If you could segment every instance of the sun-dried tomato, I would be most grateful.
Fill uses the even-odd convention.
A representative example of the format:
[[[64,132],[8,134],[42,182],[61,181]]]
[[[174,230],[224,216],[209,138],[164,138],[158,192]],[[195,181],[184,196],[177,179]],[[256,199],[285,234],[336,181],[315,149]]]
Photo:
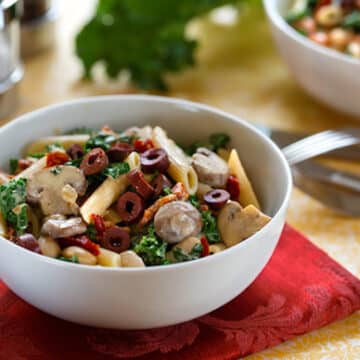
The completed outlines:
[[[226,188],[229,193],[232,200],[238,200],[240,193],[240,186],[239,181],[236,176],[230,175],[227,181]]]
[[[58,151],[56,151],[54,152],[48,153],[46,156],[46,167],[51,167],[53,166],[62,165],[70,160],[70,158],[66,153]]]
[[[154,148],[154,144],[153,144],[152,140],[149,139],[144,141],[140,139],[136,139],[134,142],[134,146],[136,151],[140,153],[142,153],[149,149]]]
[[[99,215],[95,214],[91,214],[91,216],[90,217],[94,225],[98,235],[101,236],[102,236],[106,229],[105,223],[103,217]]]
[[[79,235],[81,236],[63,238],[59,239],[59,242],[62,247],[74,246],[78,246],[83,248],[91,253],[96,256],[99,255],[100,251],[100,246],[92,241],[85,235]]]
[[[203,257],[208,256],[210,252],[209,248],[209,244],[207,238],[204,236],[200,239],[203,249],[201,257]]]

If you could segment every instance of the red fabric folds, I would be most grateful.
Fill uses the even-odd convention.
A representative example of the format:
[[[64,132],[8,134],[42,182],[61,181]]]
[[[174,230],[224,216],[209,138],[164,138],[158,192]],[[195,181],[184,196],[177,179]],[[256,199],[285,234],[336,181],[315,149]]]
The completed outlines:
[[[201,360],[235,359],[248,354],[257,352],[345,317],[360,308],[360,281],[353,276],[299,233],[290,227],[286,226],[275,253],[264,270],[250,287],[230,303],[207,315],[192,321],[174,326],[146,331],[120,331],[96,329],[72,324],[47,315],[25,303],[14,295],[4,284],[0,282],[0,360],[11,359],[43,360],[48,359],[74,359],[82,358],[90,360],[105,359],[174,359]]]

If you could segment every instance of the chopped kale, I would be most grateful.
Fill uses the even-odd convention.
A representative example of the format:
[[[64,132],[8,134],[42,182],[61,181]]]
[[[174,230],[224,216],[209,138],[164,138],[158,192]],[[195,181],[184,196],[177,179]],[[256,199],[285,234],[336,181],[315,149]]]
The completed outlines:
[[[195,195],[190,195],[189,197],[189,201],[191,204],[192,205],[198,209],[200,208],[200,202],[197,196],[194,194]]]
[[[221,241],[220,235],[217,226],[216,219],[212,214],[210,211],[205,211],[201,212],[203,224],[203,228],[202,230],[207,239],[210,244],[216,243]]]
[[[203,247],[201,243],[199,243],[194,245],[194,246],[189,254],[185,253],[181,248],[175,246],[173,250],[173,254],[176,261],[179,262],[189,261],[199,259],[201,256],[203,251]]]
[[[82,158],[77,159],[71,160],[65,163],[64,165],[73,166],[79,168],[82,161]]]
[[[45,156],[47,154],[44,152],[38,152],[36,153],[31,153],[26,155],[29,157],[35,158],[39,159]]]
[[[18,168],[18,163],[19,163],[18,159],[17,159],[14,158],[9,160],[9,168],[10,174],[15,174]]]
[[[106,151],[110,149],[111,145],[117,140],[117,137],[111,134],[109,134],[102,132],[100,132],[96,134],[90,137],[90,138],[85,144],[85,151],[89,151],[94,148],[99,147]]]
[[[86,234],[89,238],[91,240],[95,242],[97,242],[97,231],[95,225],[91,223],[87,227]]]
[[[7,221],[14,229],[17,234],[22,234],[26,229],[28,225],[27,210],[27,206],[25,202],[26,198],[26,179],[21,178],[19,179],[14,179],[7,183],[0,186],[0,209],[4,217]]]
[[[155,230],[153,224],[148,227],[147,231],[135,245],[133,249],[143,260],[147,266],[160,265],[168,264],[170,262],[166,258],[166,254],[167,244],[155,235]]]
[[[230,140],[230,136],[224,133],[215,133],[210,135],[209,140],[211,146],[211,150],[216,151],[220,148],[226,148]]]
[[[110,176],[115,179],[121,175],[126,173],[130,171],[130,167],[128,163],[127,162],[124,162],[120,163],[113,163],[111,164],[103,171],[104,175],[109,176]]]
[[[170,188],[168,187],[164,187],[162,191],[164,195],[168,195],[172,194],[172,192]]]
[[[60,256],[56,258],[59,260],[69,262],[75,263],[79,263],[78,258],[77,256],[73,256],[73,257],[69,259],[64,257],[65,256]]]
[[[360,10],[355,10],[353,11],[347,15],[345,17],[343,21],[343,26],[347,28],[351,28],[355,30],[356,31],[360,31]]]

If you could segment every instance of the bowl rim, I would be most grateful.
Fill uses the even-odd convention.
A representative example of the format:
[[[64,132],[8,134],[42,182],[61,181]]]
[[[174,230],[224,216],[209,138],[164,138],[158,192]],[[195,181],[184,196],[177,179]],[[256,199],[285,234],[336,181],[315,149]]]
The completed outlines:
[[[286,22],[284,18],[275,7],[277,2],[289,1],[287,0],[263,0],[265,10],[269,18],[274,25],[289,37],[309,49],[321,54],[322,55],[327,56],[335,60],[342,61],[346,63],[360,67],[360,59],[357,59],[339,51],[318,44],[312,41],[308,37],[304,36],[299,33],[290,25]]]
[[[74,105],[78,106],[94,102],[113,101],[156,102],[168,105],[175,105],[180,107],[189,111],[205,111],[238,123],[245,127],[249,131],[253,132],[272,148],[281,164],[285,170],[286,182],[286,190],[285,195],[278,210],[271,219],[263,228],[247,239],[232,247],[211,256],[200,258],[195,261],[191,261],[165,265],[158,265],[149,267],[139,268],[108,267],[78,264],[62,261],[29,251],[15,244],[4,237],[0,236],[0,241],[5,241],[6,245],[11,246],[25,255],[36,257],[43,262],[66,269],[78,269],[78,271],[98,271],[115,273],[135,273],[165,271],[173,271],[179,268],[205,265],[215,257],[218,258],[243,247],[261,237],[262,233],[266,231],[287,208],[289,203],[293,184],[291,171],[286,159],[278,146],[269,138],[253,125],[241,118],[211,106],[187,100],[162,96],[148,95],[139,95],[112,95],[84,97],[76,99],[61,102],[28,112],[15,118],[0,128],[0,136],[4,132],[13,127],[17,127],[22,123],[26,123],[38,115],[65,107]]]

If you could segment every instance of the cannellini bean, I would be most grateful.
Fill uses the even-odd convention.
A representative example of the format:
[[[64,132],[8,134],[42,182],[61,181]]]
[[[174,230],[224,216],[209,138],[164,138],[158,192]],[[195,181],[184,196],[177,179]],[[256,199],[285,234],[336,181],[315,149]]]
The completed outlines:
[[[121,262],[121,266],[124,267],[145,267],[145,265],[143,261],[134,251],[128,250],[129,251],[125,251],[120,254]]]
[[[309,39],[310,39],[316,43],[320,45],[327,46],[329,45],[329,37],[327,33],[319,31],[320,32],[316,32],[309,35]]]
[[[46,256],[54,258],[58,257],[61,253],[61,249],[59,245],[56,240],[49,236],[41,236],[38,240],[39,246],[42,254]]]
[[[98,256],[97,257],[97,261],[99,265],[109,267],[120,267],[121,265],[121,258],[119,254],[109,250],[102,248],[100,248],[100,252]]]
[[[81,264],[88,265],[96,265],[97,261],[97,260],[96,256],[95,256],[88,251],[80,247],[76,246],[72,246],[65,248],[62,253],[63,256],[68,259],[75,257],[77,258],[79,263]]]
[[[198,187],[196,195],[202,200],[205,194],[213,190],[214,189],[210,186],[206,184],[199,182],[198,185]]]
[[[215,254],[222,251],[226,249],[226,248],[225,244],[221,243],[217,243],[219,244],[213,244],[209,246],[209,250],[210,254]]]
[[[352,42],[348,45],[347,50],[348,53],[356,58],[360,59],[360,42]]]
[[[329,5],[323,6],[319,8],[315,15],[315,19],[318,24],[325,27],[331,27],[340,24],[343,19],[344,14],[342,9],[340,6],[331,4]]]
[[[335,28],[329,32],[329,44],[336,49],[340,50],[340,51],[344,50],[351,40],[353,35],[350,31],[345,30],[341,28]]]

